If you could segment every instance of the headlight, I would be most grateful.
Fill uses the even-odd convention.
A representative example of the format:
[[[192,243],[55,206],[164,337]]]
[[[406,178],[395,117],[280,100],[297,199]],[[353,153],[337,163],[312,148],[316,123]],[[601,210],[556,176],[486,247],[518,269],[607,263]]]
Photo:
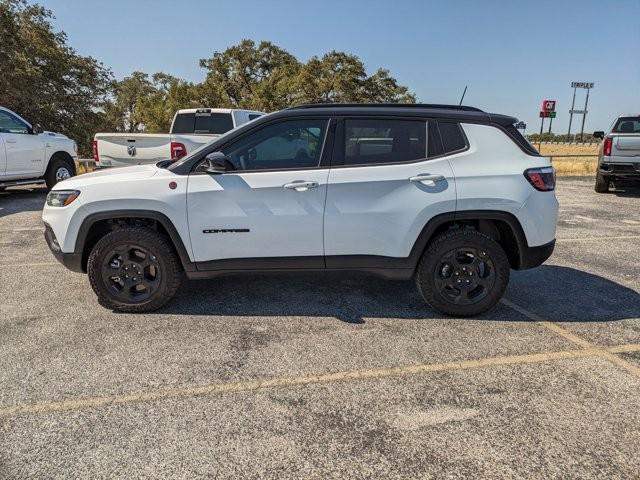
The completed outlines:
[[[81,192],[77,190],[59,190],[57,191],[50,191],[46,198],[47,205],[55,207],[63,207],[68,205],[72,203],[79,196]]]

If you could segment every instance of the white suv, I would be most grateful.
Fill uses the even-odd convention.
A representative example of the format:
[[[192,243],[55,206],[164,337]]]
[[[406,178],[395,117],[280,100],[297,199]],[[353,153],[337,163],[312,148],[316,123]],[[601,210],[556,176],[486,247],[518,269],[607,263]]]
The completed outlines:
[[[347,105],[327,104],[296,107],[262,117],[204,146],[177,163],[166,162],[88,174],[59,183],[49,195],[43,214],[46,239],[55,256],[73,271],[86,272],[102,306],[120,311],[139,312],[160,308],[175,294],[184,273],[189,278],[206,278],[231,272],[360,270],[396,279],[414,279],[426,302],[443,313],[460,316],[476,315],[496,305],[506,288],[511,270],[537,267],[550,256],[554,248],[558,206],[554,191],[555,177],[551,165],[515,130],[513,117],[486,113],[474,108],[440,105]]]

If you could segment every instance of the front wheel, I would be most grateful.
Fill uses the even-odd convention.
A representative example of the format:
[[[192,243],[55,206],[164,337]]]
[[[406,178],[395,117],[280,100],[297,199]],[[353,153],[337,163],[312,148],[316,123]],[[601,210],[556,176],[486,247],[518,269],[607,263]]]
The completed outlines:
[[[151,229],[142,227],[126,227],[108,233],[97,242],[88,259],[87,270],[91,285],[101,305],[112,310],[123,312],[144,312],[156,310],[168,302],[175,294],[180,284],[182,274],[178,259],[166,237]]]
[[[507,256],[501,246],[493,239],[475,230],[455,230],[441,235],[434,240],[422,256],[416,275],[417,286],[425,301],[435,309],[447,315],[465,317],[478,315],[494,307],[503,295],[509,280],[510,266]]]
[[[45,174],[45,181],[48,189],[52,189],[54,185],[63,180],[73,177],[75,173],[73,162],[59,156],[54,156],[51,160]]]

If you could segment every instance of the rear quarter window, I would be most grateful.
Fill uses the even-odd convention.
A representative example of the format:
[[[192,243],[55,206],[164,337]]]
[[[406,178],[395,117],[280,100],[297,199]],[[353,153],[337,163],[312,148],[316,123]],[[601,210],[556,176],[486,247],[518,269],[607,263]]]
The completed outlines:
[[[440,121],[438,124],[442,141],[443,153],[447,154],[462,150],[467,147],[466,139],[459,124],[455,122],[446,122]]]

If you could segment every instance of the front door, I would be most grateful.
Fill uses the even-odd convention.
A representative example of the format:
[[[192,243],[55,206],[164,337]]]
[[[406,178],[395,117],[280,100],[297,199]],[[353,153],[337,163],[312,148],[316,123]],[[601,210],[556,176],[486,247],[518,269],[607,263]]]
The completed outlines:
[[[6,169],[5,172],[7,176],[13,176],[20,177],[38,175],[43,174],[44,156],[44,144],[41,138],[37,135],[32,134],[29,126],[7,111],[0,110],[0,135],[4,141],[7,159]]]
[[[222,174],[192,173],[189,178],[187,201],[189,227],[193,252],[199,269],[207,269],[323,268],[323,217],[329,169],[321,164],[329,119],[315,118],[304,119],[280,121],[249,132],[221,150],[226,156],[228,172]]]

